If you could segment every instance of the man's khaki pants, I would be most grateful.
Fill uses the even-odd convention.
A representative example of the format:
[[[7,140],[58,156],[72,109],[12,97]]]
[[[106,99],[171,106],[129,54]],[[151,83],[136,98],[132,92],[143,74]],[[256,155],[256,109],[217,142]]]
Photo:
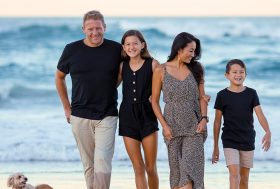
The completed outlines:
[[[82,163],[83,163],[85,179],[86,181],[87,189],[109,189],[111,176],[111,172],[112,166],[111,164],[113,156],[114,151],[115,135],[117,124],[117,116],[108,116],[101,120],[91,120],[78,117],[74,116],[71,116],[70,121],[75,139],[79,150]]]

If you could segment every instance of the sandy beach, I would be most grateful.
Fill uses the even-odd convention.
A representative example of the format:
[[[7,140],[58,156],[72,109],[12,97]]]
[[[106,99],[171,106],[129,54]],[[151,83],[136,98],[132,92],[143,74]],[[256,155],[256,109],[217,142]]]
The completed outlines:
[[[32,163],[20,162],[15,163],[0,163],[0,188],[3,189],[7,188],[6,181],[11,172],[22,171],[29,179],[28,183],[35,185],[42,183],[46,183],[57,189],[86,189],[82,171],[82,168],[80,162],[36,162]],[[278,177],[280,172],[280,164],[276,162],[263,161],[255,162],[255,168],[252,169],[250,179],[250,188],[255,189],[279,189],[280,182]],[[113,170],[110,189],[134,189],[134,174],[130,162],[126,161],[115,161],[113,164]],[[228,173],[223,161],[214,166],[208,161],[206,162],[205,179],[205,189],[224,189],[229,188],[228,181]],[[169,189],[169,179],[168,166],[166,161],[160,161],[158,164],[158,168],[160,183],[160,189]]]

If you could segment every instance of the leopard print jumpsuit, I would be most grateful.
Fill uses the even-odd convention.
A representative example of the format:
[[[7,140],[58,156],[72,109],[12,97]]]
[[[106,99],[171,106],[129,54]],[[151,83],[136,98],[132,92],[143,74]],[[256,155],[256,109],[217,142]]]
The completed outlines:
[[[206,139],[207,132],[200,134],[195,133],[197,126],[201,116],[199,101],[199,92],[197,83],[192,73],[191,73],[182,81],[175,78],[167,72],[165,67],[164,77],[162,89],[163,93],[163,101],[165,102],[164,113],[164,117],[172,132],[173,138],[168,142],[165,138],[165,143],[167,144],[170,173],[170,185],[172,189],[175,187],[182,187],[191,182],[193,183],[193,189],[204,189],[204,142]]]

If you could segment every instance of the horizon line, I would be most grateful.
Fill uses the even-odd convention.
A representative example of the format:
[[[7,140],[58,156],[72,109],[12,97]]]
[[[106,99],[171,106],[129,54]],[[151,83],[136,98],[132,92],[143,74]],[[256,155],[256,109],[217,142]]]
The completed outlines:
[[[131,15],[121,15],[123,16],[118,15],[118,16],[111,15],[109,16],[103,16],[106,18],[253,18],[262,17],[266,18],[280,17],[280,15],[200,15],[202,16],[194,15],[184,15],[180,16],[176,15],[171,16],[155,15],[147,15],[143,16]],[[79,16],[75,15],[64,15],[66,16],[58,15],[37,15],[33,16],[29,15],[17,15],[13,16],[9,15],[0,15],[0,18],[78,18],[83,17],[83,15]]]

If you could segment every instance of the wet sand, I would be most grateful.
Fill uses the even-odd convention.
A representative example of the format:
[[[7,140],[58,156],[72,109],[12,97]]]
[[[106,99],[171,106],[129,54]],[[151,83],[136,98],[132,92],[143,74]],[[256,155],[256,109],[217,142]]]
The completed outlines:
[[[0,188],[3,189],[8,188],[6,184],[9,175],[14,172],[21,171],[29,178],[28,183],[34,186],[38,184],[47,183],[55,189],[86,189],[82,170],[82,166],[80,162],[22,162],[12,163],[6,162],[4,163],[0,163]],[[253,189],[280,189],[280,181],[278,177],[280,172],[280,163],[276,162],[263,161],[255,162],[255,167],[251,170],[249,187]],[[133,170],[129,161],[115,161],[113,164],[113,170],[110,189],[132,189],[136,188],[134,184],[134,175]],[[229,188],[227,167],[226,169],[224,162],[220,162],[216,165],[213,165],[207,160],[205,170],[205,189],[225,189]],[[169,175],[168,162],[164,161],[160,161],[158,164],[158,170],[160,182],[160,189],[169,189]]]

